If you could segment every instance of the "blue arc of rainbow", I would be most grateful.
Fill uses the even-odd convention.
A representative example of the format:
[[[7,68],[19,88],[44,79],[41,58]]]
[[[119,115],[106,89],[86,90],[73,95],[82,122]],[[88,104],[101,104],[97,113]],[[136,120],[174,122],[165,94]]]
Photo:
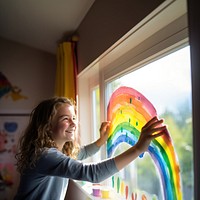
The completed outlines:
[[[156,110],[149,100],[135,89],[128,87],[120,87],[113,93],[110,99],[107,109],[107,120],[111,121],[111,125],[109,134],[107,142],[107,153],[108,157],[111,157],[119,144],[123,142],[127,143],[132,146],[136,143],[139,137],[142,128],[152,117],[157,116]],[[173,143],[168,130],[166,128],[166,133],[162,136],[153,140],[148,148],[148,152],[153,160],[158,170],[160,179],[161,179],[163,193],[165,200],[181,200],[182,198],[181,184],[180,169],[178,162],[177,156],[174,148]]]

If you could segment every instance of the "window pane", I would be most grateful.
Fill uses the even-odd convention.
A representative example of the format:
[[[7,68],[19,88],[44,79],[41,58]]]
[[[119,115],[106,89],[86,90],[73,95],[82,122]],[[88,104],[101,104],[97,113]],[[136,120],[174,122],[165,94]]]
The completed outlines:
[[[92,92],[92,102],[93,118],[93,131],[94,129],[93,138],[94,140],[98,139],[100,135],[99,131],[100,125],[100,98],[99,87],[95,88],[94,88]],[[99,161],[100,159],[100,151],[98,152],[93,156],[93,160],[95,161]]]
[[[164,119],[172,138],[175,150],[177,154],[181,170],[183,199],[193,199],[193,159],[192,130],[192,109],[191,86],[190,51],[189,46],[188,46],[166,56],[141,68],[119,78],[107,84],[106,92],[107,102],[108,102],[113,92],[121,86],[126,86],[134,88],[146,97],[153,105],[156,109],[159,117]],[[150,199],[154,198],[160,199],[164,199],[162,192],[161,182],[160,182],[159,177],[151,158],[148,154],[146,154],[142,159],[138,159],[115,176],[112,181],[116,181],[119,179],[127,184],[129,188],[129,198],[134,191],[140,195],[145,194]],[[115,153],[117,154],[129,147],[124,143],[119,145],[119,147]]]

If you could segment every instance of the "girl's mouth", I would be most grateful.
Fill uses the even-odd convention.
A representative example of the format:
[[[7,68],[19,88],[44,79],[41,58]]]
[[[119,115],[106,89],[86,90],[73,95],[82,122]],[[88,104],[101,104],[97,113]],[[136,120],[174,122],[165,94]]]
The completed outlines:
[[[75,131],[73,130],[66,130],[67,133],[73,133]]]

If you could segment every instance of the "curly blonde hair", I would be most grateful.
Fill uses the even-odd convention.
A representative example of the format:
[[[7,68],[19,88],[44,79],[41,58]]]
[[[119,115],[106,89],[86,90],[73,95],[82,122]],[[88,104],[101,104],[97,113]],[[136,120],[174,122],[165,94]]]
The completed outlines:
[[[35,166],[37,160],[42,152],[46,148],[50,148],[52,147],[57,148],[56,144],[52,138],[50,128],[52,119],[56,113],[59,106],[63,104],[69,104],[70,106],[74,106],[76,112],[76,107],[74,101],[70,99],[63,97],[55,97],[42,101],[31,113],[29,123],[22,136],[19,141],[19,150],[15,157],[17,161],[16,166],[17,164],[17,169],[21,174],[27,168],[31,168]],[[72,142],[66,142],[62,150],[64,154],[71,157],[76,158],[79,150],[79,145],[76,139]]]

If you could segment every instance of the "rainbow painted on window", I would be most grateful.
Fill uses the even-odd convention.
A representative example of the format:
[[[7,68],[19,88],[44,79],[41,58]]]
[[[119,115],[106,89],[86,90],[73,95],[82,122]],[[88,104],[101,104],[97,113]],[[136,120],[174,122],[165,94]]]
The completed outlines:
[[[140,134],[142,128],[152,117],[157,116],[156,110],[149,100],[146,98],[139,92],[132,88],[128,87],[120,87],[113,93],[110,99],[107,109],[107,120],[111,121],[111,126],[109,135],[107,143],[107,153],[108,157],[111,157],[117,148],[119,144],[123,142],[127,143],[132,146],[136,143]],[[163,194],[165,200],[182,200],[181,182],[180,169],[177,157],[170,134],[168,130],[166,130],[166,134],[160,137],[153,140],[148,148],[148,152],[153,160],[157,169],[159,178],[161,179]],[[142,158],[142,154],[140,157]]]

